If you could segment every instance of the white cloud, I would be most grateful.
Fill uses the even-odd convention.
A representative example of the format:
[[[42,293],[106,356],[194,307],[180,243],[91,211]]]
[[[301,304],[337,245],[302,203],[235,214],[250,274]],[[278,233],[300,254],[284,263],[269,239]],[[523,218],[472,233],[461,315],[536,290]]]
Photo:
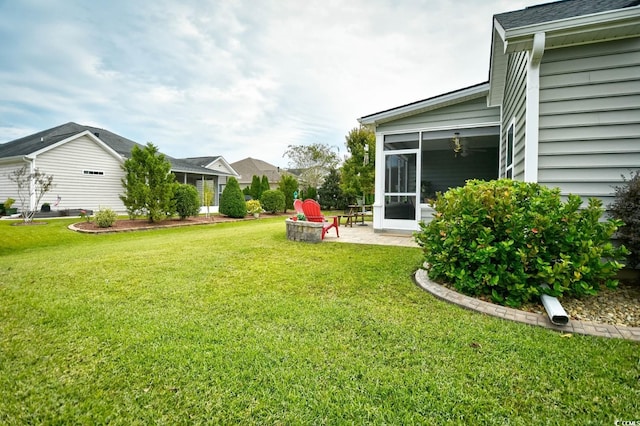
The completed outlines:
[[[0,37],[4,43],[0,55],[0,143],[69,121],[100,126],[142,143],[152,141],[170,156],[222,155],[231,162],[250,156],[285,166],[282,156],[288,145],[320,142],[343,147],[345,134],[356,125],[359,117],[487,80],[492,15],[542,1],[475,0],[447,1],[397,1],[377,0],[284,2],[277,0],[254,2],[248,0],[207,2],[155,0],[97,2],[71,1],[51,3],[36,1],[0,2]]]

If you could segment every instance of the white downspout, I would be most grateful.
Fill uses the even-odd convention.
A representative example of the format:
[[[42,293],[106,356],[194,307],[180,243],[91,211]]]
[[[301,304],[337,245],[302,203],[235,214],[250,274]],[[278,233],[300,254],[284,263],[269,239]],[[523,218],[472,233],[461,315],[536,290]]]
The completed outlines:
[[[524,182],[538,182],[538,154],[539,136],[540,72],[540,66],[545,47],[545,32],[534,34],[533,45],[529,58],[527,77],[526,102],[525,133]]]
[[[37,207],[36,205],[36,196],[35,191],[36,193],[35,183],[36,161],[36,157],[30,158],[32,157],[25,157],[25,159],[29,160],[30,164],[30,168],[29,173],[30,173],[29,186],[29,211],[36,211]]]

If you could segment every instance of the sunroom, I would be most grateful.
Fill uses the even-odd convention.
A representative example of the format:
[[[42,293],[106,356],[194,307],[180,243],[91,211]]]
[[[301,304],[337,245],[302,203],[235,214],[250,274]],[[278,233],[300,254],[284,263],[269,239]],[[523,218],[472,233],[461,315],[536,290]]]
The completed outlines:
[[[375,232],[418,230],[420,221],[428,222],[434,213],[430,203],[436,192],[444,192],[450,188],[461,186],[469,179],[494,179],[498,177],[499,166],[500,116],[499,108],[487,108],[488,82],[360,118],[360,123],[372,128],[376,134],[376,167],[375,200],[373,207],[373,224]]]

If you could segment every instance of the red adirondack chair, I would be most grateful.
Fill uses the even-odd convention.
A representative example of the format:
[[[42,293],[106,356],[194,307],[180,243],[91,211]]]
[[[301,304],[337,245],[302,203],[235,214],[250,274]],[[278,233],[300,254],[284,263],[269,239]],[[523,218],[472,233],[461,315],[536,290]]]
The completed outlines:
[[[303,207],[302,208],[303,203],[302,200],[298,199],[295,199],[294,202],[294,208],[297,214],[304,214]]]
[[[332,217],[330,222],[326,219],[321,212],[320,206],[315,200],[311,199],[306,199],[302,204],[302,208],[307,221],[314,222],[323,223],[322,235],[322,239],[324,239],[326,232],[333,227],[336,231],[336,236],[339,237],[339,225],[337,217]]]

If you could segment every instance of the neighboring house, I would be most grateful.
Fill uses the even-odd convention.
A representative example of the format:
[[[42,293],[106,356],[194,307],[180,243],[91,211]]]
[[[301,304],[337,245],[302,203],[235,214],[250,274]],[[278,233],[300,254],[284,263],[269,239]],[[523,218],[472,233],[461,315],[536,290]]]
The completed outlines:
[[[267,177],[269,183],[270,189],[277,189],[282,173],[280,168],[261,160],[249,157],[242,160],[232,163],[231,166],[239,175],[238,181],[241,189],[243,189],[251,185],[252,181],[254,175],[262,179],[263,175]]]
[[[612,201],[615,187],[640,167],[640,2],[636,0],[567,0],[494,15],[489,76],[488,82],[363,117],[359,121],[375,130],[377,143],[374,229],[381,231],[389,229],[416,230],[420,220],[428,221],[433,211],[426,201],[434,192],[461,185],[469,178],[488,179],[502,177],[559,187],[564,196],[572,193],[585,198],[600,197],[606,205]]]
[[[218,172],[219,174],[218,179],[211,185],[215,192],[214,197],[214,205],[217,206],[219,205],[220,196],[226,185],[228,177],[232,176],[236,178],[239,176],[236,170],[221,156],[210,156],[206,157],[195,157],[185,158],[184,160],[197,166]],[[195,182],[199,192],[202,193],[203,188],[203,184],[201,180]]]
[[[52,210],[110,208],[118,212],[126,212],[125,207],[119,197],[123,193],[122,180],[125,176],[121,166],[130,155],[133,147],[142,145],[106,130],[71,122],[0,145],[0,202],[9,197],[18,199],[16,184],[7,178],[12,171],[27,165],[31,171],[36,168],[46,174],[54,176],[54,189],[44,196],[41,203],[50,203]],[[186,160],[165,156],[169,161],[178,182],[196,185],[202,188],[202,182],[209,181],[216,188],[229,176],[235,174],[231,171],[205,168]],[[34,206],[35,200],[32,200],[32,209],[38,209],[42,206]]]

